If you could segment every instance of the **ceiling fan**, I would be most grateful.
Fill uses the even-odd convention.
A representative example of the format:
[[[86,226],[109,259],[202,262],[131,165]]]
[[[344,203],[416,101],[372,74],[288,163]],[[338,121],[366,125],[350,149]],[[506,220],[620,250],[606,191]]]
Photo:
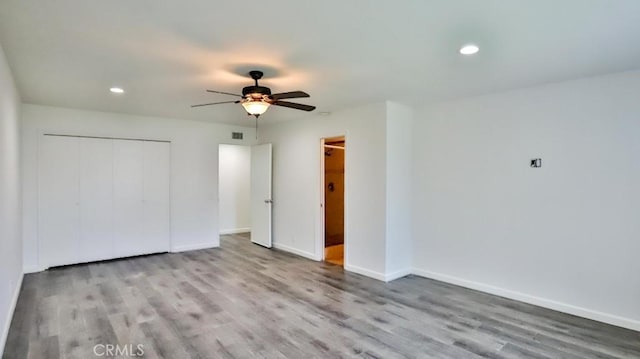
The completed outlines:
[[[213,105],[232,103],[240,103],[249,115],[253,115],[257,118],[261,115],[266,112],[271,105],[279,106],[306,111],[312,111],[317,107],[309,105],[290,102],[281,100],[286,99],[310,97],[310,95],[302,91],[295,91],[282,93],[272,94],[270,88],[258,85],[258,80],[263,77],[263,71],[254,70],[249,72],[249,76],[255,81],[255,85],[244,87],[242,90],[242,95],[220,91],[210,90],[205,90],[208,92],[233,96],[240,97],[240,99],[233,101],[227,101],[193,105],[190,107],[199,107]]]

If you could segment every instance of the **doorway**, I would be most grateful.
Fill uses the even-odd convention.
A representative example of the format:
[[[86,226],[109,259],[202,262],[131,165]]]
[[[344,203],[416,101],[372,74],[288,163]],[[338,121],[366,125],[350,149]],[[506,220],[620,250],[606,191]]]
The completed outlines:
[[[251,157],[251,147],[239,145],[219,144],[219,176],[218,180],[219,216],[219,231],[221,235],[236,234],[245,234],[246,238],[251,229],[250,175]]]
[[[324,196],[324,261],[344,267],[345,225],[344,227],[345,209],[345,165],[346,141],[344,136],[326,138],[322,140],[324,179],[324,184],[323,188]]]

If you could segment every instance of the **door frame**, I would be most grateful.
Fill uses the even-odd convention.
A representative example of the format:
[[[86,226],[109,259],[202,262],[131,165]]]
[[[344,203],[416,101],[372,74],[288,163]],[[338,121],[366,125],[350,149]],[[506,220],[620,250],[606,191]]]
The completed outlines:
[[[343,268],[348,266],[348,193],[349,184],[348,177],[348,158],[347,154],[348,136],[347,131],[339,134],[324,136],[320,138],[319,155],[319,204],[319,220],[318,239],[316,245],[317,261],[325,261],[325,233],[326,229],[325,224],[325,164],[325,140],[330,138],[343,137],[345,142],[344,169],[345,167],[344,178],[344,254],[344,261]]]

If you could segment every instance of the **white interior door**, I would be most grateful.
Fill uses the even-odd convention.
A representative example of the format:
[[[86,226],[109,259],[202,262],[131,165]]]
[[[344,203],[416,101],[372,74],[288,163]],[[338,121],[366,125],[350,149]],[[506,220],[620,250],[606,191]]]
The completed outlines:
[[[108,139],[79,138],[80,146],[79,158],[80,164],[80,178],[79,182],[80,190],[80,247],[81,255],[80,262],[87,262],[114,258],[113,231],[113,141]]]
[[[51,136],[43,136],[40,143],[39,168],[39,257],[40,264],[45,268],[79,262],[81,257],[79,242],[79,230],[80,226],[79,209],[79,147],[79,139],[73,137]]]
[[[144,141],[114,140],[114,166],[113,177],[114,199],[114,236],[115,256],[120,257],[136,255],[145,253],[143,239],[145,235],[144,216],[144,198],[143,194],[144,184]]]
[[[252,146],[251,155],[251,241],[268,248],[272,246],[272,144],[264,144],[260,145]]]
[[[170,251],[170,153],[171,147],[170,143],[164,142],[146,141],[143,146],[144,148],[143,194],[144,212],[144,235],[139,242],[140,248],[147,253],[161,252]]]

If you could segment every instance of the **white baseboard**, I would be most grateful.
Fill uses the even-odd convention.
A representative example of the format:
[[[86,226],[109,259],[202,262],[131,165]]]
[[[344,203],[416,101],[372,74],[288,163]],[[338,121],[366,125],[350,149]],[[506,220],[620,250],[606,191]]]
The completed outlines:
[[[416,275],[472,289],[510,299],[554,310],[589,319],[621,327],[637,331],[640,331],[640,321],[588,309],[548,299],[538,297],[494,286],[439,273],[414,268],[412,272]]]
[[[348,271],[363,275],[380,281],[389,282],[403,277],[409,275],[413,273],[412,269],[408,268],[394,272],[385,274],[373,271],[360,267],[352,265],[345,264],[344,269]]]
[[[219,247],[219,243],[215,243],[207,242],[208,243],[203,243],[186,245],[182,245],[174,246],[171,250],[172,253],[176,253],[188,251],[206,249],[213,248],[217,248]]]
[[[41,272],[45,270],[45,269],[37,265],[28,265],[23,268],[24,275],[25,274],[27,274]]]
[[[346,264],[345,262],[344,269],[347,271],[353,272],[359,274],[375,279],[386,282],[387,278],[385,274],[373,271],[360,267],[352,265]]]
[[[8,337],[10,327],[13,317],[21,289],[22,284],[24,276],[24,274],[22,274],[19,279],[14,292],[8,314],[6,322],[4,324],[3,330],[0,339],[0,353],[4,353],[5,344]]]
[[[385,282],[388,282],[404,277],[413,273],[413,270],[410,268],[404,268],[406,269],[399,270],[395,272],[385,274]]]
[[[220,230],[219,234],[222,235],[231,234],[246,233],[251,231],[251,228],[247,227],[248,228],[244,228],[230,229]]]
[[[322,260],[318,258],[315,254],[297,249],[296,248],[274,242],[273,245],[274,248],[294,254],[316,261]]]

